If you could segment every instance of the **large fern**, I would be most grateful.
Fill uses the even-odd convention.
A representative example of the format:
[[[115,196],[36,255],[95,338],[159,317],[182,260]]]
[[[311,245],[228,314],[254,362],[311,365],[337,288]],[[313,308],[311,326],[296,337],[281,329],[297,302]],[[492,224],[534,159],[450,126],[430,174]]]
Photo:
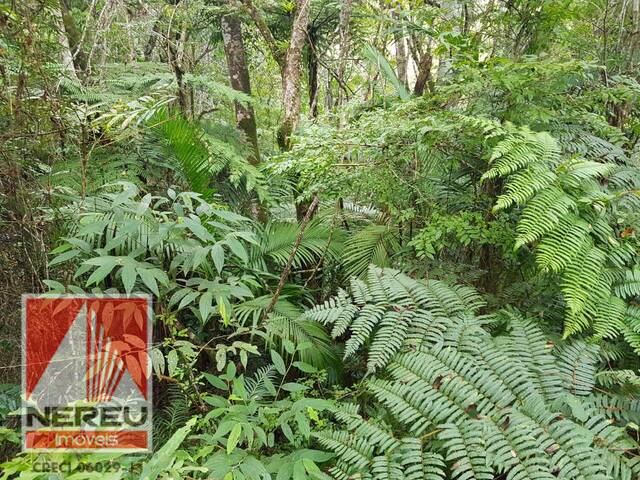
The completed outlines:
[[[554,348],[534,323],[509,310],[509,333],[493,337],[485,327],[489,319],[474,313],[481,304],[476,294],[467,288],[449,287],[441,283],[417,281],[395,270],[370,267],[366,280],[354,280],[350,293],[344,292],[308,313],[312,318],[334,326],[333,336],[346,337],[347,356],[366,347],[370,372],[375,375],[365,381],[365,389],[389,414],[366,417],[354,403],[337,404],[334,414],[338,427],[318,433],[317,438],[321,445],[337,454],[334,477],[347,479],[357,471],[375,478],[430,478],[491,479],[502,473],[508,479],[631,479],[640,474],[640,463],[632,455],[639,446],[626,433],[617,420],[606,412],[608,402],[594,395],[597,360],[596,349],[579,343],[568,343]],[[392,332],[387,331],[387,324],[396,326]],[[600,393],[613,402],[616,397]]]
[[[494,148],[490,160],[490,167],[483,177],[487,181],[501,176],[506,180],[494,209],[499,210],[514,206],[521,207],[517,228],[516,249],[530,244],[535,251],[537,263],[542,272],[558,274],[566,308],[565,336],[581,332],[589,332],[597,338],[614,338],[621,335],[640,353],[639,331],[630,318],[625,302],[638,297],[638,268],[637,213],[640,184],[640,169],[630,162],[623,166],[611,161],[624,159],[619,149],[602,140],[594,142],[592,136],[580,137],[578,144],[575,135],[564,136],[561,143],[548,134],[512,128]],[[584,147],[591,141],[593,152]],[[585,157],[576,157],[577,152]]]

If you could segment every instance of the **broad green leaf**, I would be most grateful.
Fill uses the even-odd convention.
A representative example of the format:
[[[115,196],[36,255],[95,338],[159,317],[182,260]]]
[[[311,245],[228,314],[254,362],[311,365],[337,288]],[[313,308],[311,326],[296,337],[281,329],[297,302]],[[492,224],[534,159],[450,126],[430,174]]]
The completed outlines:
[[[405,86],[401,83],[393,69],[383,54],[370,44],[366,43],[363,49],[363,53],[366,59],[379,68],[383,76],[393,85],[397,95],[403,100],[409,100],[410,95]]]
[[[229,301],[226,297],[218,296],[216,299],[218,310],[225,326],[228,326],[230,322],[230,318],[231,306]]]
[[[285,364],[282,358],[279,353],[272,349],[270,352],[271,358],[275,368],[281,375],[285,375],[286,373],[286,369]]]
[[[220,390],[227,390],[227,384],[217,376],[208,373],[204,373],[203,375],[211,385]]]
[[[285,383],[282,387],[283,390],[294,393],[297,392],[307,390],[310,388],[308,386],[297,383]]]
[[[213,240],[213,237],[202,224],[193,219],[189,218],[184,218],[184,225],[195,235],[201,240],[206,242]]]
[[[221,372],[224,368],[226,364],[226,350],[223,348],[221,348],[216,351],[216,369]]]
[[[70,260],[74,258],[80,254],[81,252],[77,250],[69,250],[57,256],[50,261],[49,264],[50,267]]]
[[[224,266],[225,255],[224,248],[217,242],[211,249],[211,256],[215,267],[218,272],[221,273]]]
[[[156,374],[160,375],[164,374],[165,368],[165,359],[162,351],[157,348],[153,348],[150,355],[151,357],[153,369],[156,373]]]
[[[188,294],[188,293],[192,291],[188,288],[182,288],[173,293],[168,303],[169,308],[174,306],[174,305]]]
[[[186,295],[181,301],[178,307],[178,310],[181,310],[190,304],[198,297],[199,293],[200,292],[194,291],[192,291]]]
[[[105,257],[105,261],[91,274],[86,283],[86,285],[98,284],[106,277],[109,275],[116,265],[117,257]]]
[[[178,361],[179,357],[178,356],[178,352],[175,350],[171,350],[167,356],[167,360],[168,370],[169,376],[174,376],[177,370]]]
[[[145,465],[140,475],[140,480],[156,480],[161,473],[167,471],[176,458],[175,453],[195,424],[197,419],[194,417],[187,422],[185,426],[177,430],[173,435],[156,453]]]
[[[285,339],[282,342],[283,345],[286,351],[291,355],[295,353],[295,345],[291,340]]]
[[[231,431],[227,440],[226,448],[227,454],[231,454],[235,449],[238,443],[239,438],[242,431],[242,426],[238,422]]]
[[[159,296],[159,292],[156,280],[156,278],[152,272],[148,269],[140,267],[135,270],[140,276],[144,284],[157,296]]]
[[[231,251],[245,263],[248,261],[248,255],[242,243],[235,238],[229,236],[225,239],[225,243],[230,247]]]
[[[303,372],[308,373],[313,373],[317,372],[317,369],[311,365],[301,361],[297,361],[293,363],[294,366]]]
[[[213,295],[211,291],[206,291],[208,292],[203,293],[199,301],[199,310],[203,323],[207,323],[206,322],[210,315],[212,310]]]
[[[126,293],[131,293],[135,284],[137,276],[134,262],[128,262],[121,270],[121,276],[124,288]]]

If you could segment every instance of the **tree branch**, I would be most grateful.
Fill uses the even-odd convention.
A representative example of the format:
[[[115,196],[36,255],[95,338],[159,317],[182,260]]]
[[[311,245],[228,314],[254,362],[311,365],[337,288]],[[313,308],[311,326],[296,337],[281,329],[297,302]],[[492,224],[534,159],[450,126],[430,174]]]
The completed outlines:
[[[282,70],[285,65],[285,59],[282,51],[279,49],[275,39],[264,18],[260,12],[250,0],[241,0],[243,5],[245,6],[248,12],[264,39],[274,58]]]
[[[293,248],[282,273],[276,290],[269,304],[263,314],[263,320],[267,318],[268,315],[273,309],[276,304],[291,270],[295,256],[302,240],[304,232],[309,223],[316,208],[319,202],[319,197],[315,195],[301,223],[300,229],[298,232]]]

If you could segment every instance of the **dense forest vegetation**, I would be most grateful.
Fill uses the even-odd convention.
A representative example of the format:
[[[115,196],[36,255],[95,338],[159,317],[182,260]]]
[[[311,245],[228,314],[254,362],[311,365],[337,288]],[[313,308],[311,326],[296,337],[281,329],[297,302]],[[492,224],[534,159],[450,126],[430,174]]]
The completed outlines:
[[[640,69],[640,0],[0,0],[0,478],[64,478],[64,474],[38,473],[33,466],[44,459],[126,467],[106,474],[77,472],[67,478],[221,479],[225,480],[352,479],[550,479],[640,479]],[[154,454],[20,454],[20,295],[24,293],[141,292],[153,294]]]

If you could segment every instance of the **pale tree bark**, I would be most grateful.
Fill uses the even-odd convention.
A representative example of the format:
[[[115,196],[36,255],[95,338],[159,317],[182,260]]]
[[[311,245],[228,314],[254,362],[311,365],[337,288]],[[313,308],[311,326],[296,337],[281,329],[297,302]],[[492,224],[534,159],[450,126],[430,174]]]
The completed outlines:
[[[242,4],[246,7],[251,17],[264,39],[274,58],[282,70],[284,67],[284,56],[278,47],[274,37],[266,22],[257,8],[253,4],[251,0],[242,0]]]
[[[283,55],[276,43],[272,33],[259,10],[253,4],[251,0],[242,0],[243,5],[245,6],[281,69],[283,118],[278,131],[278,144],[282,150],[287,150],[290,145],[290,136],[298,125],[300,114],[301,96],[302,50],[306,40],[310,9],[310,0],[296,0],[296,10],[288,49]]]
[[[74,65],[72,53],[69,44],[68,38],[65,31],[61,12],[55,12],[56,20],[56,27],[58,30],[58,38],[62,47],[61,52],[61,64],[65,75],[75,81],[79,81]]]
[[[166,35],[167,47],[167,59],[176,79],[177,89],[177,97],[181,112],[184,117],[189,120],[193,120],[193,107],[184,77],[187,71],[186,62],[185,46],[187,42],[188,36],[187,25],[183,21],[179,32],[172,33],[173,15]]]
[[[242,28],[241,23],[238,17],[230,15],[224,15],[221,19],[221,25],[224,47],[228,68],[231,86],[235,90],[251,95],[251,91],[249,71],[247,65],[245,48],[242,35]],[[253,107],[236,101],[235,106],[236,123],[243,132],[253,148],[253,152],[250,158],[250,162],[255,165],[259,164],[260,158],[258,143],[256,122]]]
[[[60,9],[64,28],[66,35],[67,41],[75,70],[78,76],[83,76],[86,72],[88,63],[87,56],[82,47],[82,36],[71,13],[68,0],[60,0]]]
[[[407,50],[404,35],[404,30],[400,24],[398,28],[394,29],[394,39],[396,58],[398,80],[408,89],[408,78],[407,74],[408,66]],[[397,20],[399,20],[398,12],[394,12],[393,17]]]
[[[632,23],[631,46],[629,55],[629,59],[632,67],[636,65],[636,52],[639,41],[640,33],[640,0],[633,0],[632,9]]]
[[[157,43],[157,40],[161,33],[160,31],[160,27],[162,16],[160,15],[155,21],[150,34],[145,45],[144,52],[144,61],[150,61],[152,57],[155,47]]]
[[[297,0],[297,11],[294,19],[290,43],[285,56],[284,67],[282,71],[282,85],[283,119],[278,134],[278,143],[284,151],[289,148],[291,134],[297,126],[300,114],[301,98],[301,89],[302,49],[306,40],[306,31],[309,20],[310,0]]]
[[[234,15],[224,15],[221,19],[221,28],[231,87],[235,90],[251,95],[250,75],[247,63],[245,47],[242,34],[242,25],[240,19]],[[251,164],[256,165],[260,164],[260,156],[255,115],[252,105],[235,101],[235,110],[236,124],[244,133],[252,148],[252,152],[249,158]],[[267,213],[258,200],[254,198],[251,203],[251,207],[254,217],[261,221],[267,221]]]
[[[350,37],[350,23],[352,7],[352,0],[343,0],[339,18],[339,25],[338,29],[339,37],[339,60],[337,73],[338,81],[344,84],[346,81],[345,77],[347,61],[350,49],[351,38]],[[344,98],[342,88],[339,88],[338,93],[337,104],[338,106],[342,105]]]

